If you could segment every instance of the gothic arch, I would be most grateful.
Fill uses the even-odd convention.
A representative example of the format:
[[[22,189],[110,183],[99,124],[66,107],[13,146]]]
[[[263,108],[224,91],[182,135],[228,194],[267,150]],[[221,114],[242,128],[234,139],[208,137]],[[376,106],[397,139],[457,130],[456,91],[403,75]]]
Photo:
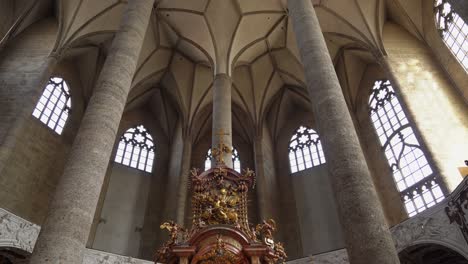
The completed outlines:
[[[466,255],[450,245],[436,241],[426,241],[422,243],[417,243],[407,247],[400,251],[399,252],[399,257],[402,264],[464,264],[468,263],[468,259]]]

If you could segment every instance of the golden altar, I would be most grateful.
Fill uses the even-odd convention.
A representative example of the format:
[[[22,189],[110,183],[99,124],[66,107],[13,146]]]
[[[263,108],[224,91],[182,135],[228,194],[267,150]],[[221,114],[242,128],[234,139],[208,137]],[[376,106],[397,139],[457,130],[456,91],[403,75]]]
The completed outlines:
[[[282,263],[287,257],[282,244],[274,241],[273,234],[276,229],[276,222],[271,219],[252,227],[248,222],[247,201],[247,196],[249,189],[253,189],[255,185],[255,173],[251,170],[247,169],[241,174],[225,165],[220,154],[230,151],[222,142],[219,147],[213,150],[217,166],[200,174],[198,169],[192,169],[190,173],[191,180],[190,189],[192,193],[192,225],[190,229],[186,229],[171,221],[162,224],[161,228],[169,231],[169,239],[156,253],[155,262],[171,264],[179,263],[186,264],[239,264]]]

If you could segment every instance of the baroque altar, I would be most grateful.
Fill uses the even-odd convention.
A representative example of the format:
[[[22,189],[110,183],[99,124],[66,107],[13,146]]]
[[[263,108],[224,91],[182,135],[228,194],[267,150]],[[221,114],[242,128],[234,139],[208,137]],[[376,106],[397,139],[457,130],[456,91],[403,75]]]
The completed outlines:
[[[179,263],[186,264],[238,264],[283,263],[287,257],[282,244],[274,241],[273,234],[276,229],[276,222],[271,219],[255,226],[250,225],[248,221],[247,202],[247,196],[249,189],[253,189],[255,184],[255,173],[251,170],[247,169],[241,174],[225,165],[222,157],[224,153],[230,153],[231,149],[221,142],[218,147],[212,149],[216,164],[213,168],[201,173],[196,168],[190,171],[191,181],[190,187],[192,194],[192,225],[190,229],[186,229],[172,221],[164,222],[161,227],[169,232],[169,239],[156,253],[155,262],[171,264]]]

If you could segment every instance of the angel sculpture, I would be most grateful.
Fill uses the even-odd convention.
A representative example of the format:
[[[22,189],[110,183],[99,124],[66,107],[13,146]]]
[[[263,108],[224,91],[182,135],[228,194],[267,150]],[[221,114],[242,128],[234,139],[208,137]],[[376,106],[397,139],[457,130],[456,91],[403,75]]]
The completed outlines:
[[[169,250],[169,246],[165,244],[156,252],[154,262],[157,263],[166,263],[168,259]]]
[[[282,263],[287,259],[287,255],[284,248],[283,244],[280,242],[275,244],[274,251],[275,259],[276,259]]]
[[[168,245],[169,244],[176,244],[177,242],[178,236],[180,232],[184,232],[186,230],[173,221],[167,221],[169,222],[165,222],[159,226],[161,227],[159,228],[168,230],[170,238]]]
[[[256,233],[260,234],[264,237],[265,243],[271,246],[272,246],[274,242],[273,239],[273,232],[277,231],[276,230],[276,222],[272,219],[268,219],[270,220],[263,220],[263,223],[256,226]]]

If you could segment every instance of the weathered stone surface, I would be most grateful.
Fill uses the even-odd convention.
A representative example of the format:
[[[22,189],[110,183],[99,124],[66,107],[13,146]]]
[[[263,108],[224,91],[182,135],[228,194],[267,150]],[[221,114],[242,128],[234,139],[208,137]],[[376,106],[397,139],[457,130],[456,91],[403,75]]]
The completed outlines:
[[[71,150],[68,163],[65,168],[64,173],[59,183],[45,223],[39,237],[30,262],[36,264],[55,262],[62,263],[82,263],[83,254],[106,171],[120,122],[137,64],[144,37],[152,12],[154,0],[141,0],[139,1],[130,1],[123,18],[120,30],[116,35],[92,97],[86,110],[82,123]]]
[[[286,262],[288,264],[349,264],[348,256],[346,250],[344,249],[340,249],[342,250],[338,250],[321,254],[308,257],[292,261]]]
[[[212,140],[212,148],[217,148],[220,141],[220,136],[215,135],[222,131],[226,134],[221,136],[223,141],[227,146],[232,147],[232,123],[231,100],[231,96],[232,80],[228,75],[224,74],[219,74],[215,76],[213,87],[213,118],[212,131],[213,135]],[[231,154],[224,154],[223,157],[225,164],[232,169],[233,165],[231,155]]]
[[[40,227],[1,208],[0,209],[0,247],[7,247],[15,248],[23,250],[27,252],[32,252],[35,243],[40,230]]]
[[[340,217],[340,221],[343,227],[346,245],[351,263],[367,263],[392,264],[399,263],[398,256],[392,241],[366,162],[333,65],[313,6],[308,0],[288,0],[288,6],[300,53],[305,72],[309,97],[312,103],[314,115],[322,139],[328,167]]]
[[[84,256],[82,264],[151,264],[155,262],[137,259],[130,257],[117,255],[90,249],[87,249]]]

